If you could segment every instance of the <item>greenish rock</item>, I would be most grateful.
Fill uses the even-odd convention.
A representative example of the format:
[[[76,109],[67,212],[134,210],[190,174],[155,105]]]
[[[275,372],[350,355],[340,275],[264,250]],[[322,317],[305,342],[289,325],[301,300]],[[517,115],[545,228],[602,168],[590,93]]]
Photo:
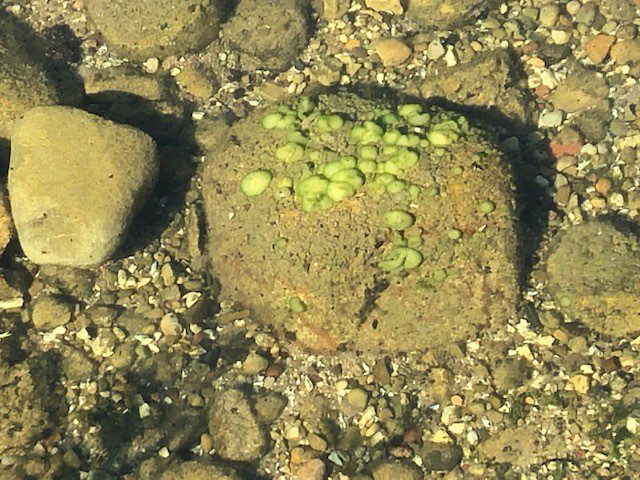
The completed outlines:
[[[445,30],[453,29],[463,25],[475,22],[479,15],[497,6],[497,2],[493,0],[488,1],[480,0],[408,0],[407,4],[406,17],[423,28]]]
[[[170,467],[164,470],[160,475],[160,480],[241,480],[242,477],[236,472],[230,468],[194,460],[180,463],[175,466]]]
[[[451,471],[461,463],[463,456],[462,448],[452,443],[443,443],[427,442],[420,448],[420,455],[423,460],[423,466],[427,472],[444,471]]]

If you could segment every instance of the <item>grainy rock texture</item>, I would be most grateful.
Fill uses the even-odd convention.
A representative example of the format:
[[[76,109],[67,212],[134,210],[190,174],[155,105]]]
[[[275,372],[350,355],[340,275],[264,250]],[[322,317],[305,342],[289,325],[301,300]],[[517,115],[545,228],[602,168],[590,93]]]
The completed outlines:
[[[213,438],[213,444],[219,456],[227,460],[245,462],[259,460],[266,450],[267,446],[267,439],[263,428],[257,419],[245,394],[239,390],[228,390],[219,394],[214,401],[210,410],[209,429]]]
[[[121,242],[133,217],[154,186],[158,173],[158,161],[154,141],[145,134],[131,127],[119,125],[82,111],[67,107],[39,107],[28,112],[16,126],[12,138],[12,150],[9,175],[9,188],[12,211],[21,245],[28,257],[36,263],[72,266],[85,266],[99,264],[112,255]]]
[[[39,105],[52,105],[59,102],[59,98],[53,82],[47,74],[44,65],[44,57],[38,55],[29,36],[13,17],[0,12],[0,138],[8,139],[14,121],[30,108]]]
[[[85,3],[88,16],[113,50],[134,60],[145,60],[150,57],[158,57],[162,58],[201,49],[216,38],[221,14],[221,2],[217,0],[173,0],[169,4],[164,0],[87,0]]]
[[[301,1],[297,0],[284,0],[277,2],[269,0],[244,0],[239,3],[236,13],[224,28],[224,35],[240,51],[255,57],[259,60],[260,66],[270,69],[279,70],[287,68],[304,48],[307,43],[309,35],[308,14]]]
[[[286,133],[278,129],[265,130],[260,124],[266,112],[259,112],[233,127],[219,153],[210,156],[204,175],[204,196],[210,231],[210,252],[214,274],[222,280],[222,297],[233,299],[252,309],[258,319],[292,333],[300,343],[314,349],[334,349],[347,342],[364,349],[406,350],[443,345],[470,337],[493,322],[504,322],[514,311],[517,295],[516,246],[510,171],[486,133],[474,127],[462,127],[457,140],[437,148],[428,141],[410,150],[375,139],[368,145],[358,145],[351,132],[364,122],[375,119],[385,106],[350,95],[320,96],[318,109],[296,127],[308,137],[307,150],[290,145]],[[327,166],[330,171],[342,157],[355,163],[362,156],[377,156],[378,164],[360,160],[359,168],[392,171],[399,175],[352,172],[340,173],[337,178],[352,175],[365,182],[362,189],[334,204],[322,197],[330,208],[307,212],[316,206],[299,197],[305,178],[324,179],[316,174]],[[256,199],[242,193],[244,175],[265,168],[274,176],[270,186]],[[433,117],[422,131],[435,142],[443,141],[435,133],[440,126],[467,122],[454,115],[431,111]],[[344,117],[344,124],[329,134],[318,132],[317,116],[328,113]],[[404,212],[390,215],[409,220],[402,233],[386,226],[385,214],[397,210]],[[397,257],[405,254],[422,261],[405,271],[393,273]],[[395,155],[405,155],[417,163],[402,172],[394,168]],[[314,164],[276,159],[290,149]],[[418,135],[397,140],[401,143],[418,141]],[[291,179],[297,196],[290,191]]]
[[[496,1],[472,0],[408,0],[407,17],[421,27],[431,28],[445,30],[457,27],[464,24],[475,22],[478,16],[490,8],[494,8]]]
[[[159,476],[161,480],[240,480],[241,477],[230,469],[195,461],[191,461],[182,463],[175,467],[171,467]]]
[[[521,125],[525,125],[531,121],[531,107],[526,97],[516,83],[514,75],[515,68],[512,60],[506,51],[500,49],[481,53],[473,58],[471,62],[461,65],[454,69],[442,66],[428,76],[422,85],[420,94],[426,99],[439,98],[471,107],[475,107],[488,110],[495,115],[505,117]]]
[[[569,229],[557,235],[550,245],[550,253],[546,263],[549,277],[549,290],[555,298],[558,305],[572,317],[598,332],[616,336],[622,336],[640,332],[640,298],[637,293],[640,283],[640,244],[636,236],[621,232],[613,226],[599,221],[592,221]]]
[[[0,257],[13,236],[14,232],[13,221],[10,213],[8,197],[4,188],[0,189]]]

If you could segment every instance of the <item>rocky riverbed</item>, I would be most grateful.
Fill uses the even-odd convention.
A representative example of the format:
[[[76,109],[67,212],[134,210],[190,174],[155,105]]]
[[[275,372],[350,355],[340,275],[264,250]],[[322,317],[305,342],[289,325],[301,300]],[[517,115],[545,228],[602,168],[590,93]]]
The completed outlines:
[[[385,0],[0,0],[0,162],[3,168],[0,219],[0,479],[296,479],[300,480],[527,479],[630,479],[640,476],[640,252],[638,220],[640,209],[640,21],[638,0],[571,1]]]

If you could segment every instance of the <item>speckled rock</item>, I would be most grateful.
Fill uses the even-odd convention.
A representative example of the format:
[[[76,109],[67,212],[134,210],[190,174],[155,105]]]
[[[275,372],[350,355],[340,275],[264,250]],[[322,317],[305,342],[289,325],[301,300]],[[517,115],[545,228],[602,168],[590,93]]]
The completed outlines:
[[[373,476],[374,480],[421,480],[425,477],[418,466],[412,462],[406,461],[386,461],[376,466],[373,470]]]
[[[478,16],[489,9],[494,8],[497,2],[493,1],[475,0],[409,0],[406,13],[406,17],[420,26],[427,28],[445,30],[456,28],[462,25],[475,22]]]
[[[550,253],[547,260],[547,270],[549,278],[549,291],[559,307],[573,319],[579,321],[598,332],[615,336],[624,336],[640,332],[640,298],[637,293],[640,286],[640,244],[635,234],[622,232],[610,224],[598,221],[592,221],[568,229],[558,234],[549,245]]]
[[[221,12],[221,2],[217,0],[172,0],[169,6],[165,0],[85,0],[87,15],[104,38],[108,46],[118,53],[135,60],[143,61],[150,57],[165,57],[199,50],[215,39],[217,35]]]
[[[28,112],[16,125],[12,139],[12,149],[9,176],[9,192],[13,216],[21,245],[28,257],[35,263],[82,267],[99,264],[111,256],[124,238],[133,217],[154,186],[158,175],[158,163],[155,145],[152,139],[135,128],[119,125],[79,110],[67,107],[39,107]]]
[[[309,37],[308,13],[299,0],[283,0],[276,2],[269,0],[241,0],[233,17],[224,27],[223,34],[236,49],[257,59],[256,66],[276,70],[281,70],[289,67],[297,56],[306,45]]]
[[[170,468],[164,471],[160,476],[160,480],[239,480],[242,478],[235,472],[228,468],[204,463],[196,461],[189,461]]]
[[[59,103],[60,99],[54,83],[47,73],[45,67],[45,60],[43,56],[39,56],[29,36],[13,17],[0,11],[0,138],[9,139],[13,122],[32,107],[40,105],[53,105]]]
[[[267,440],[263,427],[258,421],[250,403],[245,394],[241,391],[232,389],[220,393],[215,399],[210,409],[209,429],[213,439],[213,444],[219,456],[227,460],[245,462],[254,461],[260,459],[267,449]]]

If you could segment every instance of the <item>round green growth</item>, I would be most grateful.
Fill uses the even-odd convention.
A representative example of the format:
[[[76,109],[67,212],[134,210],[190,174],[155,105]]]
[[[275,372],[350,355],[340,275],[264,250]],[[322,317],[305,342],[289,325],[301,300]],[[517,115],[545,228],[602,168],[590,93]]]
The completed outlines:
[[[422,192],[422,188],[418,185],[414,184],[412,184],[408,186],[408,191],[410,195],[413,199],[417,198]]]
[[[316,200],[325,194],[329,185],[329,180],[319,175],[314,175],[306,178],[299,182],[296,189],[297,194],[301,197],[312,200]]]
[[[297,162],[303,159],[305,151],[304,147],[298,143],[292,142],[288,142],[288,143],[278,148],[275,153],[276,158],[281,161],[288,163],[292,163]]]
[[[315,126],[318,131],[322,133],[330,133],[339,130],[344,125],[344,121],[339,115],[333,114],[323,115],[318,116],[315,122]]]
[[[412,236],[407,239],[407,246],[411,248],[416,249],[423,245],[424,241],[422,237],[420,236]]]
[[[496,207],[496,205],[493,201],[489,200],[488,200],[481,202],[478,208],[481,213],[485,214],[489,214],[495,211]]]
[[[308,139],[306,138],[302,132],[295,130],[287,133],[287,138],[288,142],[291,142],[296,143],[301,145],[305,145],[308,143]]]
[[[377,143],[382,138],[384,131],[379,125],[372,121],[365,121],[363,124],[354,126],[350,134],[351,139],[363,145],[371,145]]]
[[[396,145],[402,147],[415,147],[419,146],[421,142],[421,138],[417,135],[413,134],[408,134],[406,135],[401,135],[396,141]]]
[[[373,160],[359,160],[357,163],[357,167],[360,171],[366,175],[372,174],[377,172],[377,170],[378,164]]]
[[[398,141],[401,136],[402,138],[402,133],[398,130],[391,129],[393,130],[389,130],[384,133],[382,139],[385,144],[390,145],[395,145]]]
[[[391,249],[383,261],[379,263],[379,267],[390,272],[395,273],[406,270],[410,270],[415,268],[422,264],[423,260],[422,254],[418,251],[412,248],[400,246],[396,246]]]
[[[376,147],[369,145],[365,145],[360,148],[359,155],[360,153],[360,158],[367,160],[372,160],[377,158],[378,154],[378,150]]]
[[[463,167],[459,166],[454,166],[451,171],[454,175],[460,175],[462,174],[464,170]]]
[[[390,160],[397,165],[401,170],[405,170],[414,166],[418,163],[419,156],[416,152],[403,148]]]
[[[572,302],[570,298],[566,296],[563,296],[559,298],[559,303],[560,307],[565,308],[567,308],[571,306]]]
[[[306,306],[300,297],[296,296],[292,296],[294,297],[290,297],[288,302],[288,306],[291,312],[298,314],[302,313],[306,311]]]
[[[350,185],[356,190],[360,188],[364,185],[365,179],[361,171],[357,169],[353,168],[349,168],[341,170],[336,173],[331,177],[331,181],[348,183]]]
[[[460,128],[457,122],[452,120],[446,120],[432,126],[427,134],[428,139],[434,147],[444,147],[456,142],[459,138],[459,134]]]
[[[404,230],[410,227],[414,224],[415,220],[414,216],[406,211],[398,210],[394,210],[383,213],[383,217],[384,221],[387,226],[395,230]]]
[[[386,191],[391,195],[393,195],[401,192],[405,190],[406,188],[406,182],[397,179],[390,182],[386,185]]]
[[[425,192],[428,197],[435,197],[440,194],[440,190],[438,186],[433,185],[429,187],[428,187]]]
[[[461,238],[462,236],[462,231],[454,228],[454,229],[449,230],[448,235],[448,237],[452,240],[457,240]]]
[[[418,104],[404,104],[398,106],[398,114],[402,117],[406,119],[413,117],[422,113],[422,107]]]
[[[439,283],[444,282],[448,276],[446,270],[442,269],[437,269],[433,271],[432,270],[431,277],[433,281]]]
[[[253,196],[257,196],[263,193],[269,186],[273,177],[272,173],[266,170],[256,170],[244,176],[240,183],[240,190],[244,195],[252,197]]]
[[[327,189],[326,193],[328,197],[335,202],[338,202],[344,199],[352,196],[356,194],[356,189],[350,184],[346,182],[340,181],[331,181]]]
[[[268,130],[275,129],[284,129],[289,128],[294,126],[296,122],[296,118],[295,115],[287,113],[274,113],[265,115],[262,120],[262,127]]]

